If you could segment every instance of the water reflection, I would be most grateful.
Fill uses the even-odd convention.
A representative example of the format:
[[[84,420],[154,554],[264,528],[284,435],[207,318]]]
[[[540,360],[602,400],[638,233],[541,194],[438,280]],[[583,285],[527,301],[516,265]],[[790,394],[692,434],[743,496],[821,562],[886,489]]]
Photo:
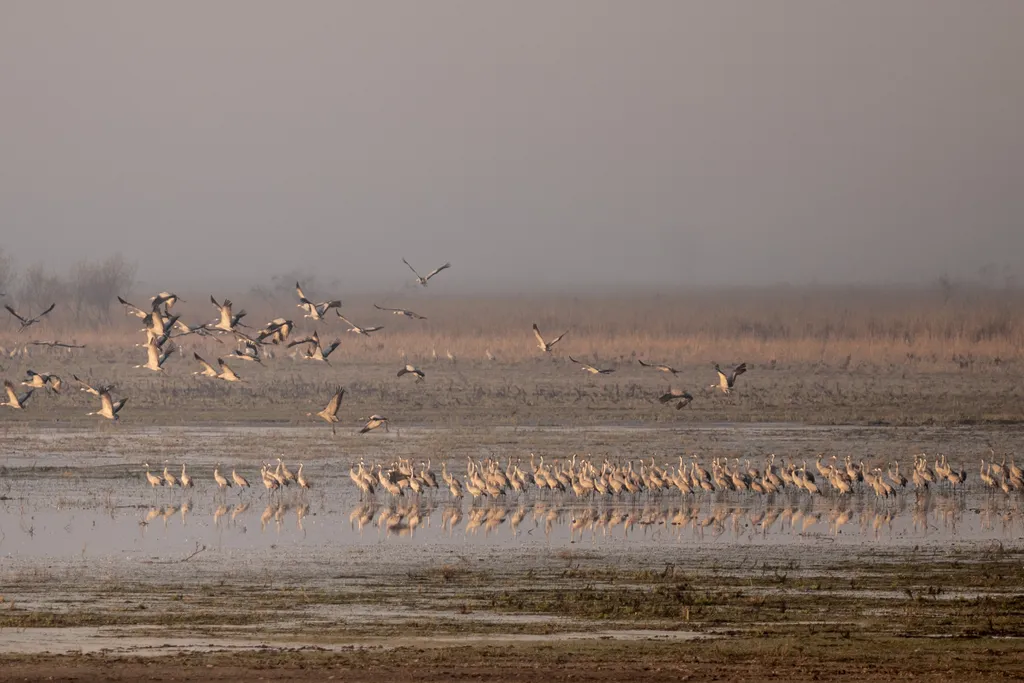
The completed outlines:
[[[574,502],[527,501],[513,504],[463,505],[457,502],[436,503],[428,499],[358,503],[349,514],[349,529],[360,537],[373,530],[383,537],[414,537],[420,529],[429,528],[436,517],[440,524],[430,535],[453,539],[461,537],[508,537],[515,540],[524,534],[548,537],[568,535],[569,542],[579,542],[589,538],[627,539],[638,535],[654,538],[770,539],[776,537],[849,536],[872,539],[891,537],[957,537],[962,526],[984,532],[988,536],[1008,536],[1021,532],[1021,512],[1017,501],[987,499],[978,507],[969,507],[966,497],[953,495],[931,495],[886,506],[876,506],[875,501],[855,498],[834,500],[819,498],[793,503],[714,501],[674,504],[664,502],[589,504]]]
[[[459,501],[438,503],[428,498],[358,502],[348,514],[349,531],[359,537],[372,530],[383,538],[412,538],[424,528],[432,535],[448,538],[504,535],[513,539],[536,533],[548,538],[566,532],[571,543],[590,538],[628,538],[638,533],[673,538],[768,538],[772,536],[851,535],[876,539],[888,535],[941,536],[956,537],[967,518],[970,526],[993,536],[1010,536],[1020,532],[1022,517],[1018,501],[988,498],[972,508],[965,497],[954,495],[931,495],[882,507],[871,500],[852,498],[833,500],[817,498],[794,503],[774,503],[766,501],[697,501],[686,505],[654,500],[640,503],[597,503],[526,501],[512,504],[464,505]],[[281,533],[286,517],[294,515],[296,531],[305,532],[304,521],[311,512],[311,503],[279,500],[267,503],[259,516],[261,533],[271,529]],[[140,523],[147,525],[161,518],[165,529],[179,512],[181,525],[186,526],[194,504],[187,502],[147,508]],[[235,525],[251,506],[246,502],[230,506],[222,503],[212,510],[213,527],[221,528],[230,510],[230,523]]]
[[[257,496],[234,503],[192,500],[99,508],[52,507],[0,503],[0,553],[59,557],[87,547],[90,552],[165,552],[199,542],[222,550],[248,550],[288,544],[311,544],[308,553],[379,543],[537,545],[556,547],[572,544],[645,546],[650,545],[720,543],[749,544],[794,544],[807,543],[908,545],[924,542],[999,540],[1024,536],[1024,520],[1018,498],[983,494],[935,492],[880,501],[871,496],[811,497],[712,496],[687,500],[676,497],[584,502],[566,497],[554,500],[532,499],[481,502],[440,500],[427,496],[372,499],[356,502],[324,495],[318,498]]]

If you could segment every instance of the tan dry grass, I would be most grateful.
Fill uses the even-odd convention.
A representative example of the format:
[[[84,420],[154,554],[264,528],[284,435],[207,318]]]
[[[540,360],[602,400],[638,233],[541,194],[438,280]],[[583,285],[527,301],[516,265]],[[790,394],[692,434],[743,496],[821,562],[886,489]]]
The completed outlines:
[[[945,301],[940,292],[921,290],[775,288],[771,289],[697,292],[668,295],[576,296],[439,296],[422,291],[345,300],[344,313],[360,325],[383,324],[386,328],[369,339],[345,332],[345,325],[333,317],[315,325],[304,319],[292,298],[270,300],[244,295],[231,295],[237,307],[250,311],[246,321],[255,326],[282,315],[296,320],[299,335],[318,327],[324,340],[339,336],[344,340],[335,357],[346,361],[385,362],[405,353],[412,359],[445,356],[448,349],[460,359],[482,359],[489,349],[501,362],[520,362],[540,355],[530,328],[535,321],[548,336],[571,330],[556,352],[608,359],[644,357],[678,364],[720,362],[834,363],[850,356],[853,363],[887,364],[907,361],[946,364],[956,355],[976,360],[1019,361],[1024,344],[1024,292],[967,290]],[[71,324],[58,308],[51,319],[20,334],[9,322],[0,333],[0,345],[9,347],[29,339],[58,339],[85,344],[95,351],[128,348],[141,338],[139,321],[112,309],[110,328],[85,329]],[[214,318],[207,294],[191,294],[176,309],[189,324]],[[374,310],[372,303],[408,307],[428,317],[427,321],[415,321]],[[218,346],[199,341],[198,348],[216,354]]]

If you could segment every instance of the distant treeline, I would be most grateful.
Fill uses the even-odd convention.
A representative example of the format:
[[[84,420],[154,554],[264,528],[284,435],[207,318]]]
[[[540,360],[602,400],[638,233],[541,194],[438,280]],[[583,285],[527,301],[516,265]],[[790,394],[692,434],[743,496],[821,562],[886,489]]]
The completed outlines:
[[[37,262],[20,271],[15,267],[13,258],[0,247],[0,300],[27,311],[39,311],[54,303],[58,304],[59,315],[85,325],[98,325],[108,320],[118,294],[132,288],[138,266],[117,253],[100,261],[80,260],[64,272],[51,268],[44,262]]]

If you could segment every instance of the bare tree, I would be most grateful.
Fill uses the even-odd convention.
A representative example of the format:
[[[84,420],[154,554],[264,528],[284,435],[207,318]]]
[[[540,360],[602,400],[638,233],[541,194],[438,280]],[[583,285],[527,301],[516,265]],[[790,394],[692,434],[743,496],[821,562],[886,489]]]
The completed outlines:
[[[942,274],[937,281],[937,286],[944,305],[949,303],[950,299],[953,297],[955,286],[948,274]]]
[[[295,286],[297,282],[301,282],[303,289],[311,296],[318,296],[314,292],[321,292],[339,285],[336,280],[325,286],[313,273],[296,268],[284,273],[271,276],[269,284],[253,286],[250,290],[250,295],[266,300],[283,299],[295,296]]]
[[[31,311],[43,310],[51,304],[65,300],[69,289],[68,283],[55,274],[49,273],[42,263],[36,263],[28,268],[22,276],[17,298],[18,304],[26,310]]]
[[[100,262],[80,261],[74,266],[70,280],[72,287],[70,302],[77,322],[82,322],[85,317],[96,323],[106,322],[109,318],[110,307],[116,300],[117,293],[128,291],[134,283],[137,270],[136,264],[129,262],[119,252]]]
[[[271,289],[277,294],[283,296],[290,296],[295,293],[295,282],[301,282],[305,288],[312,292],[319,291],[321,284],[314,274],[295,269],[290,272],[271,276]]]
[[[10,294],[14,284],[15,276],[12,260],[2,247],[0,247],[0,298],[6,297]]]

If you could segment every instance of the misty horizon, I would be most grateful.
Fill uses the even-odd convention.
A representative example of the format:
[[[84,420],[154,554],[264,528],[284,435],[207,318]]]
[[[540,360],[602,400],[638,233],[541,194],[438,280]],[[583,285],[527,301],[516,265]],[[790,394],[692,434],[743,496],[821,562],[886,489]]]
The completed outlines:
[[[0,243],[20,271],[39,261],[56,270],[118,252],[138,264],[137,283],[158,290],[266,285],[275,274],[306,273],[347,292],[400,291],[413,285],[402,256],[423,273],[451,260],[426,292],[663,290],[758,285],[931,284],[940,279],[1018,283],[1024,278],[1024,135],[1020,131],[1024,86],[1016,75],[1024,59],[1024,4],[936,2],[724,6],[655,1],[639,6],[609,2],[376,4],[231,2],[159,6],[107,1],[67,5],[10,3],[0,30],[0,124],[6,143],[0,163]]]

